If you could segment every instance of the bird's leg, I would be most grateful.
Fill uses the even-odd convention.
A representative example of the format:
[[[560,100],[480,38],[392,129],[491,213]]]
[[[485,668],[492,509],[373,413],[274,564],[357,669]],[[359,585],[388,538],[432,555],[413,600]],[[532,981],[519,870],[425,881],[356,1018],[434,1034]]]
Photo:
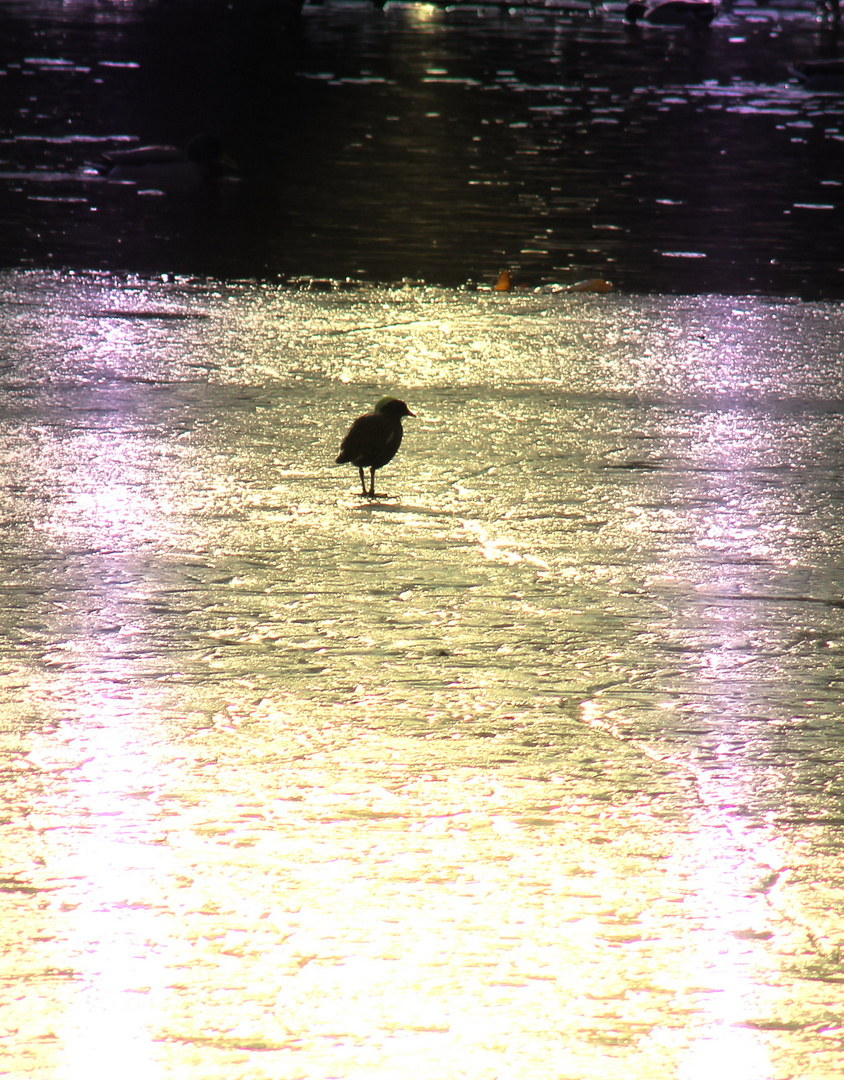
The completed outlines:
[[[370,486],[369,490],[368,495],[370,499],[376,499],[375,490],[375,467],[370,467]]]
[[[365,479],[364,468],[359,466],[359,471],[362,488],[362,493],[365,498],[368,494],[367,491]]]

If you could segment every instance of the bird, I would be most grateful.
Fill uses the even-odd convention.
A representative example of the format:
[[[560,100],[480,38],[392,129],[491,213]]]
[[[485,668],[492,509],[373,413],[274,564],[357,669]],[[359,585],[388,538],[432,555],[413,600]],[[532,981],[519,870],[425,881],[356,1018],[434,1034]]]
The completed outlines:
[[[795,62],[791,68],[791,73],[801,82],[804,89],[819,92],[844,92],[844,58],[831,58],[829,59],[807,60]]]
[[[717,13],[717,5],[706,0],[662,0],[654,4],[647,4],[639,0],[631,0],[625,11],[625,21],[634,25],[641,21],[656,25],[678,25],[690,27],[708,27]]]
[[[183,191],[197,188],[212,180],[236,175],[234,164],[226,154],[221,143],[214,135],[200,134],[191,139],[184,149],[166,145],[148,145],[104,153],[96,171],[110,179],[130,182],[168,190]]]
[[[375,500],[375,471],[392,460],[399,448],[403,438],[402,417],[415,417],[404,401],[390,396],[380,398],[373,410],[355,419],[342,441],[336,463],[340,464],[350,462],[358,467],[364,497]],[[370,470],[370,483],[367,491],[364,469]]]

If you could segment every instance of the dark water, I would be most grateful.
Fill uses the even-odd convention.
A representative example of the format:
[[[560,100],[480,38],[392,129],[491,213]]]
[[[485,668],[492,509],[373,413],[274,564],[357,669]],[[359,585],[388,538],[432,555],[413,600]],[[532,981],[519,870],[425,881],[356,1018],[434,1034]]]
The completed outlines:
[[[382,12],[366,4],[307,5],[300,17],[245,1],[230,10],[215,3],[1,1],[0,6],[0,262],[7,267],[43,266],[238,277],[361,279],[388,282],[409,278],[447,285],[490,280],[506,264],[527,287],[600,275],[630,291],[768,293],[826,299],[844,297],[841,194],[844,181],[844,98],[807,92],[789,76],[791,61],[837,53],[836,32],[818,22],[811,6],[778,8],[740,4],[705,33],[624,26],[620,5],[566,10],[388,5]],[[220,190],[164,196],[99,179],[88,166],[107,148],[139,142],[185,142],[200,129],[217,132],[239,164],[243,179]]]

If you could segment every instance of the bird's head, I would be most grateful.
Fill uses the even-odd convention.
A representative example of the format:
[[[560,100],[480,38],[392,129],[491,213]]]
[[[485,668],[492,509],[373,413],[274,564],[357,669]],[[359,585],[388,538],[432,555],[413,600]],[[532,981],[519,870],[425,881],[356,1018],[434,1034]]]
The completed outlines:
[[[384,396],[374,405],[374,412],[394,416],[400,418],[405,416],[414,417],[415,415],[409,409],[406,403],[399,399],[388,396]]]
[[[626,8],[624,17],[627,22],[635,25],[640,18],[647,12],[647,5],[640,0],[633,0]]]
[[[205,163],[223,159],[226,155],[223,146],[219,139],[212,135],[202,133],[193,137],[185,147],[185,153],[190,160],[200,163]]]
[[[212,179],[226,179],[233,180],[240,179],[240,170],[238,164],[226,151],[220,140],[213,135],[199,134],[190,140],[185,149],[185,155]]]

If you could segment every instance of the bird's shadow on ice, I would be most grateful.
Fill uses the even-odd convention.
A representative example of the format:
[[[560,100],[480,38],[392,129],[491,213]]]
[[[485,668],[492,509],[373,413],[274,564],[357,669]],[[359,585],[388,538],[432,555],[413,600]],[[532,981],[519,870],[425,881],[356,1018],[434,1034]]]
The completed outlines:
[[[411,514],[436,517],[454,517],[455,513],[451,510],[433,508],[407,504],[397,503],[390,504],[373,501],[368,501],[356,505],[353,509],[359,512],[405,514]]]

